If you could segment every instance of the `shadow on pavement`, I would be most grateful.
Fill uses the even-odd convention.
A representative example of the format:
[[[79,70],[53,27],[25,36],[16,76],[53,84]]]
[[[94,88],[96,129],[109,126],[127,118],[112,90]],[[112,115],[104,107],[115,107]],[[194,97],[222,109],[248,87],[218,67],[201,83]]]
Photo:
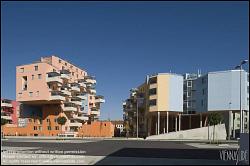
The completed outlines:
[[[220,150],[216,149],[173,149],[151,148],[123,148],[107,156],[103,159],[97,162],[95,165],[118,164],[134,164],[141,164],[145,165],[150,164],[168,164],[166,161],[170,161],[172,163],[168,163],[171,164],[195,164],[195,163],[199,164],[203,165],[204,164],[210,164],[212,163],[207,163],[205,162],[210,160],[213,161],[212,164],[223,164],[224,161],[225,163],[226,164],[235,164],[235,162],[231,161],[225,161],[220,160]],[[199,161],[198,163],[194,161],[196,160]]]

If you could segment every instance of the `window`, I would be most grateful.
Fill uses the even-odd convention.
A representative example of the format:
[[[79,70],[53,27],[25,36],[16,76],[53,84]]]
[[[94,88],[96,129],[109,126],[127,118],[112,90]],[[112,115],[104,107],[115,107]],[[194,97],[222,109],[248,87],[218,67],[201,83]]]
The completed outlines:
[[[32,75],[32,80],[34,80],[34,75]]]
[[[22,79],[22,90],[27,90],[27,76],[23,76]]]
[[[55,118],[54,120],[55,124],[57,122],[57,118]]]
[[[157,89],[155,88],[153,88],[149,90],[149,95],[155,95],[157,93]]]
[[[92,96],[90,96],[90,99],[92,99]]]
[[[71,64],[70,68],[72,69],[73,67]]]
[[[39,91],[36,91],[36,96],[39,96]]]
[[[33,96],[33,92],[29,92],[29,96],[32,97]]]
[[[38,79],[41,79],[41,74],[38,74]]]
[[[191,96],[191,92],[189,90],[187,93],[187,97],[190,97]]]
[[[20,73],[23,73],[24,72],[24,68],[20,68]]]
[[[192,86],[192,82],[190,81],[187,82],[187,87],[191,87]]]
[[[77,73],[77,77],[78,79],[78,75]]]
[[[201,100],[201,106],[205,105],[204,104],[203,100]]]
[[[67,66],[67,63],[65,63],[65,66]]]
[[[53,69],[53,72],[56,72],[56,69]]]
[[[156,99],[153,99],[149,101],[149,106],[155,106],[156,104]]]
[[[66,69],[64,68],[66,67],[62,66],[62,70]]]
[[[72,72],[72,76],[74,76],[74,72]]]
[[[152,77],[154,78],[150,78],[149,83],[150,84],[158,83],[157,82],[157,77]]]
[[[47,126],[47,129],[50,130],[51,130],[51,126]]]
[[[50,122],[50,119],[46,119],[47,122]]]
[[[61,59],[59,59],[59,63],[61,63]]]
[[[59,126],[55,126],[55,130],[59,130]]]
[[[18,93],[18,98],[21,98],[22,93]]]
[[[41,131],[42,130],[42,126],[39,126],[38,130]]]
[[[38,71],[38,66],[33,67],[35,68],[35,71]]]
[[[34,130],[37,130],[37,126],[34,126]]]
[[[203,95],[205,95],[205,89],[203,89],[202,92]]]

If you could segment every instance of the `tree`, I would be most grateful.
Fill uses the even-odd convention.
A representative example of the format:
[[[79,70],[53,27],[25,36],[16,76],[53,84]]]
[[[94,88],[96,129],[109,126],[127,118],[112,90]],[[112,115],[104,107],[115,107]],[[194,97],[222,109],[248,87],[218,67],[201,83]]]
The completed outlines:
[[[209,114],[208,119],[209,126],[212,125],[213,125],[213,141],[214,143],[215,129],[215,125],[219,124],[222,120],[222,118],[221,114],[217,112],[212,112],[214,113]]]
[[[61,135],[62,133],[62,125],[66,125],[65,124],[67,120],[66,117],[62,116],[57,118],[57,123],[61,125]]]
[[[125,121],[125,124],[126,136],[128,139],[130,129],[130,125],[129,125],[128,121]]]
[[[5,119],[1,118],[1,136],[3,139],[3,134],[4,136],[3,131],[2,125],[3,126],[9,122]]]

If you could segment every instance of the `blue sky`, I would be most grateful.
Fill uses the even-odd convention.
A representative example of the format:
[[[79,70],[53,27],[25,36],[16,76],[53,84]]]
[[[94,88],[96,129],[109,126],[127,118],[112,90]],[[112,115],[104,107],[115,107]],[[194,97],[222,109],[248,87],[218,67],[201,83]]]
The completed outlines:
[[[181,74],[188,72],[195,72],[199,69],[204,73],[210,71],[226,70],[231,69],[243,59],[248,59],[249,51],[249,13],[248,2],[6,2],[2,3],[1,30],[1,97],[15,99],[15,66],[39,60],[41,56],[48,56],[54,54],[73,63],[78,66],[86,69],[88,73],[96,76],[97,82],[97,93],[105,96],[106,102],[102,107],[101,119],[122,119],[122,100],[127,98],[129,94],[129,89],[135,87],[144,81],[146,75],[159,72],[173,72]]]

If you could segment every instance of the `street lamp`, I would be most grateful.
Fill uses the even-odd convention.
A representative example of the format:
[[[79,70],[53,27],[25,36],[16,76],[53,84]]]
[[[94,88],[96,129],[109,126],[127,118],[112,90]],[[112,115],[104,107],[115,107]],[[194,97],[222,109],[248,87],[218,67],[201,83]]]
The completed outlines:
[[[240,67],[240,133],[244,133],[244,116],[242,112],[241,99],[242,98],[241,91],[241,79],[242,65],[247,63],[248,61],[249,60],[245,60],[241,61],[240,65],[238,65],[234,68],[236,69],[239,69]]]

